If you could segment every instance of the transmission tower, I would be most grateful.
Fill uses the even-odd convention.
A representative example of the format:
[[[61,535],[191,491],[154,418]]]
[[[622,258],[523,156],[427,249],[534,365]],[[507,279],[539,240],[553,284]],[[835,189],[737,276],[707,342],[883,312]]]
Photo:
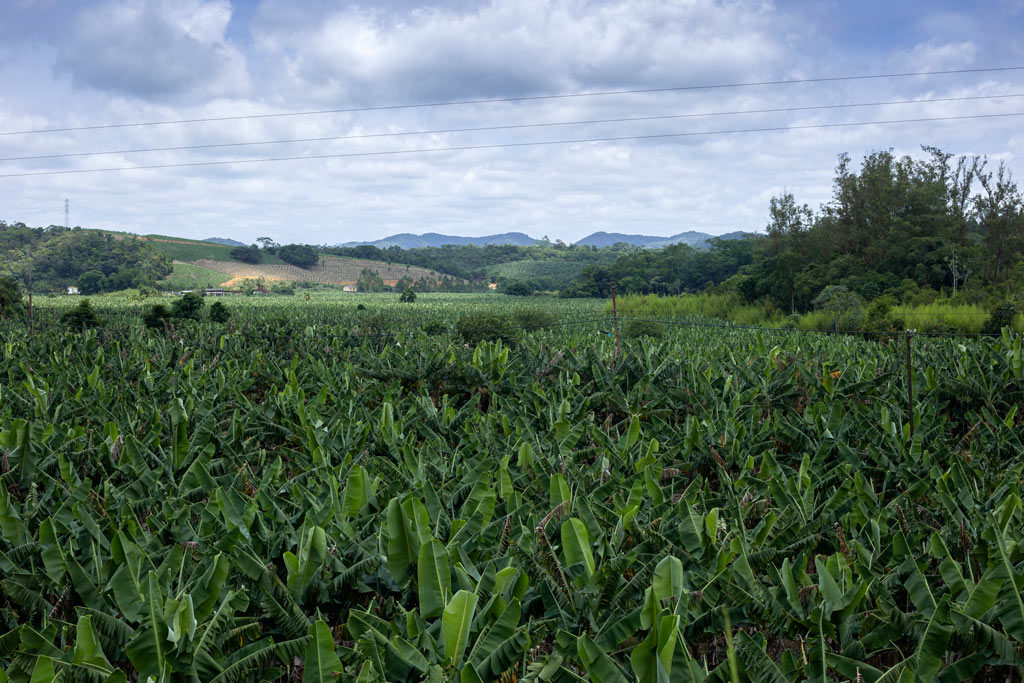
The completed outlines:
[[[69,228],[69,200],[65,198],[65,228]]]

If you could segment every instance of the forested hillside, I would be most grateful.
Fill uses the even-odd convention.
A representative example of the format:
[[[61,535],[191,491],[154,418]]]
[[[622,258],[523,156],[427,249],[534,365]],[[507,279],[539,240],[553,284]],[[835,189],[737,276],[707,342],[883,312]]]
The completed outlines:
[[[636,247],[621,245],[600,249],[588,246],[577,246],[556,242],[530,246],[503,245],[422,247],[413,249],[404,249],[394,246],[383,249],[370,245],[326,248],[325,253],[341,256],[417,266],[483,284],[492,279],[502,284],[521,282],[533,290],[561,289],[567,285],[582,267],[591,264],[608,264],[624,253],[635,251]],[[535,270],[521,265],[530,262],[541,262],[550,264]],[[517,267],[495,268],[500,265],[518,263]],[[554,264],[567,264],[564,269]]]
[[[568,296],[607,296],[613,283],[621,293],[672,294],[705,290],[715,286],[741,294],[748,301],[767,301],[788,314],[813,310],[823,293],[869,301],[887,295],[898,301],[930,301],[941,294],[975,303],[1018,296],[1024,283],[1024,219],[1020,190],[1004,166],[982,157],[957,157],[926,146],[922,158],[898,157],[890,151],[877,151],[863,158],[859,170],[845,153],[838,158],[831,201],[815,211],[788,193],[771,199],[765,237],[734,241],[717,240],[710,251],[700,253],[682,245],[626,255],[611,265],[589,267],[563,293]]]
[[[73,284],[87,294],[151,285],[172,272],[171,259],[159,253],[151,244],[128,235],[118,236],[98,231],[52,226],[45,228],[31,228],[22,223],[0,222],[0,275],[12,276],[24,287],[36,292],[58,292]]]

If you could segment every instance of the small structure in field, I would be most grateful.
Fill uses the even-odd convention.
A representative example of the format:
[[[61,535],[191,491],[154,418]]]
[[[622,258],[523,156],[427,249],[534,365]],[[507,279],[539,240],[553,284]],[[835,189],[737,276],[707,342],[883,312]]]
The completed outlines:
[[[342,289],[343,292],[348,292],[353,293],[357,292],[357,287],[353,285],[344,285]]]
[[[224,289],[218,288],[205,288],[205,296],[224,296],[226,292]]]
[[[79,289],[77,286],[69,285],[71,286],[67,286],[67,290],[66,293],[69,295],[79,295]]]

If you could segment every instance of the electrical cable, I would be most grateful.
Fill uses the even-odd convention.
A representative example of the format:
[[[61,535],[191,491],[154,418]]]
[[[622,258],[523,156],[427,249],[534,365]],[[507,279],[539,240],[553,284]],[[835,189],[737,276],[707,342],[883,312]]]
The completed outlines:
[[[158,169],[263,163],[291,161],[385,156],[435,152],[470,151],[493,149],[531,147],[602,142],[635,141],[761,132],[772,132],[928,122],[987,119],[1024,116],[1024,112],[1004,113],[886,120],[753,128],[709,131],[639,135],[508,143],[358,152],[210,161],[185,162],[131,166],[25,172],[0,174],[0,178],[5,178]]]
[[[0,157],[0,162],[85,157],[89,156],[212,149],[265,145],[322,142],[407,136],[509,130],[548,127],[620,123],[740,115],[857,108],[866,107],[1015,98],[1024,97],[1022,93],[988,95],[838,104],[679,114],[553,122],[530,123],[414,131],[359,134],[336,136],[191,145],[64,153],[10,157]]]
[[[473,99],[409,104],[386,105],[291,112],[256,114],[140,122],[12,131],[0,131],[0,136],[82,131],[133,127],[257,119],[406,109],[483,104],[638,94],[643,94],[784,85],[944,75],[1022,71],[1024,66],[997,67],[892,73],[884,74],[840,76],[699,85],[693,85],[656,88],[566,93],[562,94]]]

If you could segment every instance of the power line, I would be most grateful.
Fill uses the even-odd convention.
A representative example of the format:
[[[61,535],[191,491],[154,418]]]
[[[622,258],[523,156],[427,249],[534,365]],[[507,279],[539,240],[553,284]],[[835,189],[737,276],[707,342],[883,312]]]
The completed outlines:
[[[436,152],[465,151],[507,148],[533,147],[583,143],[649,140],[761,132],[772,132],[928,122],[998,118],[1024,116],[1024,112],[936,117],[789,126],[641,135],[508,143],[396,150],[374,151],[245,159],[173,163],[132,166],[42,171],[0,174],[0,178],[54,175],[193,167],[326,159],[384,156]]]
[[[0,162],[84,157],[91,156],[225,148],[266,145],[321,142],[406,136],[508,130],[549,127],[619,123],[740,115],[857,108],[880,106],[1003,99],[1024,97],[1024,93],[1010,94],[986,95],[887,101],[742,110],[615,118],[486,126],[414,131],[359,134],[350,135],[208,144],[65,153],[11,157],[0,157]]]
[[[286,112],[124,123],[0,132],[0,136],[21,135],[163,125],[301,116],[453,106],[577,98],[635,94],[644,94],[783,85],[835,82],[928,76],[1019,71],[1024,70],[1024,66],[1000,67],[909,72],[867,75],[857,75],[698,85],[693,85],[656,88],[567,93],[559,94],[461,100],[421,103],[342,108],[292,112]]]

